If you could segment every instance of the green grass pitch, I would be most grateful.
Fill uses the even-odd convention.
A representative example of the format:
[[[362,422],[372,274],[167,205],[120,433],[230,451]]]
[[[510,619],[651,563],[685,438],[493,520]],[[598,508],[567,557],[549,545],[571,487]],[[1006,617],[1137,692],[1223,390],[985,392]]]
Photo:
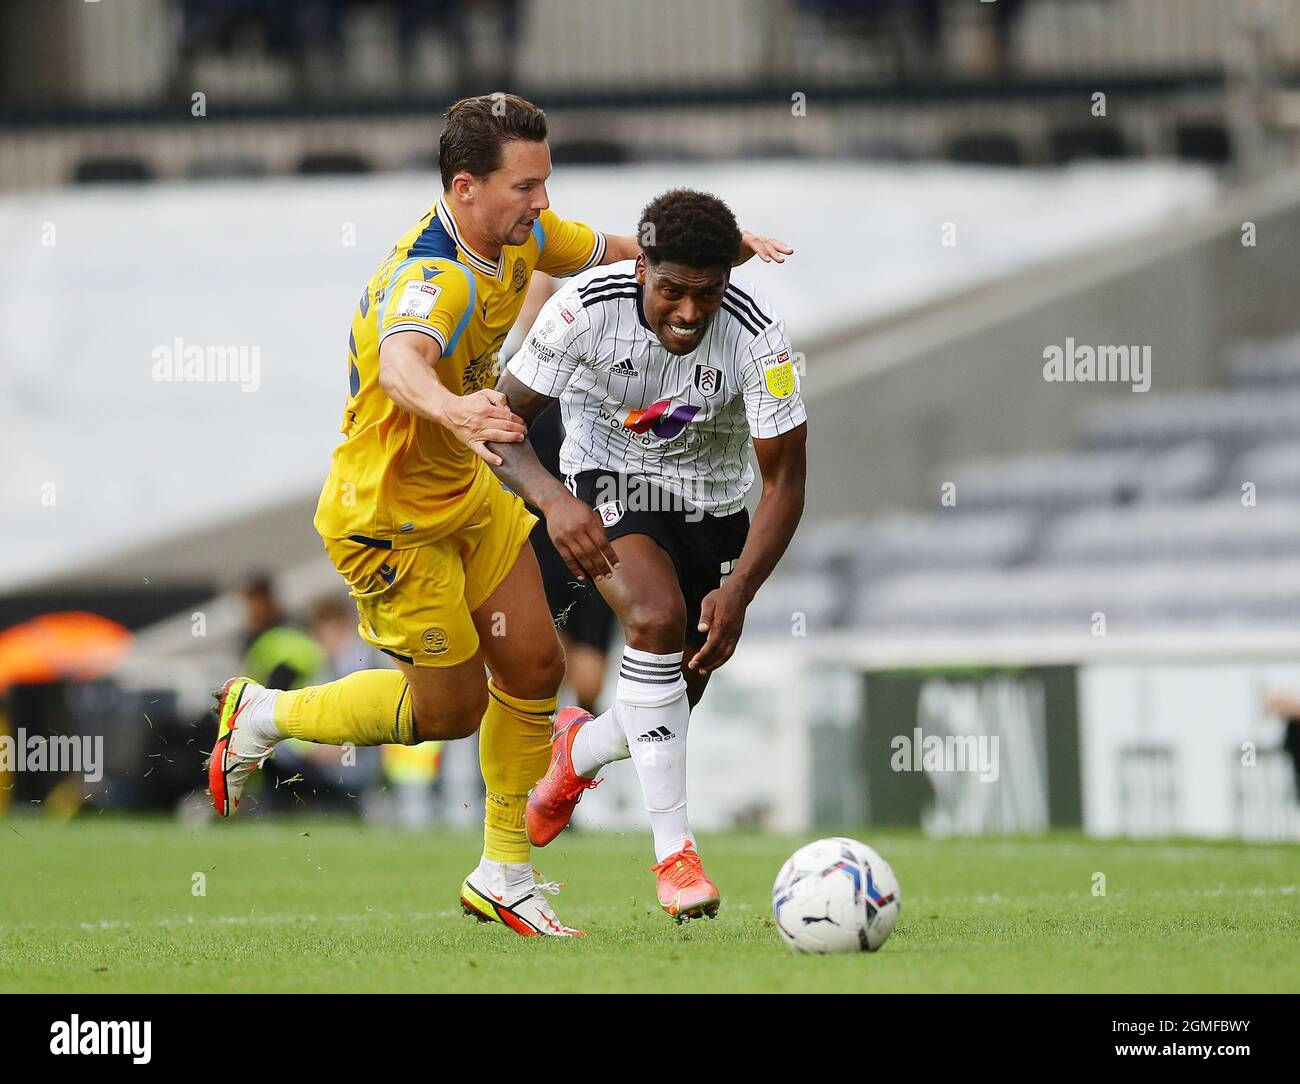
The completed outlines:
[[[89,817],[63,824],[19,816],[0,823],[0,991],[572,991],[939,992],[1012,991],[1300,991],[1300,846],[1201,842],[1095,842],[1076,835],[932,840],[913,834],[858,831],[890,860],[901,880],[903,905],[899,928],[880,953],[819,958],[794,956],[779,940],[768,907],[771,883],[780,864],[803,839],[705,833],[700,840],[707,867],[724,892],[720,917],[678,927],[655,907],[649,840],[638,834],[566,834],[534,858],[546,877],[568,882],[556,905],[563,919],[588,931],[587,940],[525,940],[501,927],[478,925],[458,912],[458,884],[478,859],[478,837],[468,833],[414,834],[328,819],[220,823],[193,829],[168,820]],[[1105,896],[1093,895],[1094,874],[1105,874]],[[194,895],[195,873],[206,878],[206,895]]]

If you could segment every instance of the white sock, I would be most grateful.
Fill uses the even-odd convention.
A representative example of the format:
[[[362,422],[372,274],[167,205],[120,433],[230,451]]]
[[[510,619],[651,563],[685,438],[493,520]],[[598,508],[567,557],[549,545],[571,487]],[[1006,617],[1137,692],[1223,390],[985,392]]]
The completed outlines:
[[[627,647],[623,654],[614,713],[624,733],[654,832],[656,860],[661,861],[682,849],[691,836],[686,805],[687,764],[686,760],[687,734],[690,713],[686,683],[681,673],[683,652],[659,655]]]
[[[485,888],[490,892],[503,898],[505,903],[511,903],[531,889],[535,883],[535,878],[531,863],[506,863],[489,860],[484,855],[480,860],[477,873]]]
[[[245,702],[241,707],[236,726],[236,734],[242,733],[242,739],[237,742],[237,751],[244,755],[251,755],[255,752],[268,751],[286,737],[275,725],[274,710],[280,691],[250,686],[245,693]]]
[[[627,738],[612,708],[583,725],[575,736],[571,750],[573,766],[578,775],[588,778],[594,778],[599,769],[610,763],[628,758],[630,754]]]

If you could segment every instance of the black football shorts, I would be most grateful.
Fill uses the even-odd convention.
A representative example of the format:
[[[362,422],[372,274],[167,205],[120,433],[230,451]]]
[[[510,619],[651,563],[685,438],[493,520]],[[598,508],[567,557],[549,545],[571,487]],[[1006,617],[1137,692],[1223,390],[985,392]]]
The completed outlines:
[[[694,647],[702,646],[706,637],[697,630],[702,600],[730,573],[741,555],[749,529],[749,513],[743,508],[729,515],[716,516],[690,505],[677,496],[657,487],[647,476],[625,476],[609,471],[588,470],[566,479],[572,493],[598,512],[610,540],[634,534],[648,535],[668,553],[675,567],[686,610],[685,643]]]

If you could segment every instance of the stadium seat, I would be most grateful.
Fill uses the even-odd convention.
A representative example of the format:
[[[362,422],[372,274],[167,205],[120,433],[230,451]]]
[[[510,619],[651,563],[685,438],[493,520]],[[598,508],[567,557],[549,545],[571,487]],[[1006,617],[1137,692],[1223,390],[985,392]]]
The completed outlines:
[[[192,180],[213,180],[258,178],[267,175],[267,167],[264,161],[252,158],[208,156],[195,159],[189,163],[185,174]]]
[[[745,632],[762,632],[789,636],[796,620],[800,621],[807,636],[823,633],[841,625],[844,617],[843,595],[833,578],[820,573],[776,574],[765,584],[746,610]]]
[[[627,148],[623,143],[611,140],[592,139],[588,140],[571,140],[552,144],[551,151],[553,165],[569,164],[576,165],[605,165],[618,164],[628,161],[631,157]]]
[[[655,143],[653,144],[640,144],[634,151],[635,160],[655,164],[663,164],[700,161],[702,155],[690,147],[676,143]]]
[[[1265,388],[1283,390],[1300,390],[1300,337],[1276,340],[1243,343],[1230,353],[1229,368],[1230,380],[1234,388],[1260,390]]]
[[[1192,622],[1203,632],[1214,622],[1231,628],[1263,621],[1292,621],[1300,606],[1300,560],[1255,561],[1143,562],[1108,568],[1086,566],[907,574],[871,586],[853,616],[855,624],[886,632],[976,630],[1029,631],[1046,627],[1087,633],[1095,624],[1094,614],[1105,614],[1107,635],[1138,628]]]
[[[803,156],[803,151],[798,144],[790,140],[768,139],[747,143],[740,147],[736,156],[741,159],[762,160],[774,160],[798,158]]]
[[[1300,497],[1300,440],[1269,443],[1256,447],[1242,454],[1230,468],[1224,489],[1239,493],[1242,485],[1249,482],[1255,485],[1257,500],[1267,502],[1276,497]]]
[[[949,141],[946,156],[953,161],[968,164],[1007,166],[1018,166],[1023,164],[1024,156],[1020,141],[1013,136],[1003,133],[971,133],[957,136]]]
[[[1217,490],[1224,475],[1225,462],[1216,445],[1209,440],[1196,440],[1177,445],[1163,452],[1149,456],[1143,461],[1139,486],[1139,498],[1144,501],[1174,501],[1208,497]]]
[[[920,156],[918,149],[914,144],[903,138],[881,136],[875,138],[852,140],[846,148],[846,153],[853,158],[886,162],[909,162],[917,160]]]
[[[127,157],[106,157],[84,159],[78,163],[73,172],[72,181],[77,184],[110,183],[130,183],[147,182],[154,179],[152,172],[141,159]]]
[[[436,172],[438,168],[438,155],[436,147],[416,151],[409,155],[405,160],[402,167],[407,170]]]
[[[896,570],[922,568],[1000,567],[1013,564],[1025,558],[1033,547],[1037,529],[1036,517],[1020,512],[1000,512],[962,515],[951,508],[931,513],[895,515],[871,524],[858,537],[858,547],[853,563],[854,575],[861,580],[873,579]]]
[[[957,498],[956,509],[965,512],[1016,509],[1048,516],[1090,505],[1124,504],[1140,499],[1184,499],[1208,495],[1216,490],[1222,471],[1222,459],[1209,441],[1192,441],[1161,452],[1144,453],[1136,450],[1107,450],[1028,455],[998,460],[979,461],[951,468],[942,475],[955,483]]]
[[[1162,394],[1158,397],[1105,402],[1084,414],[1083,442],[1089,448],[1164,448],[1191,440],[1213,440],[1230,450],[1267,440],[1300,437],[1300,391],[1283,393],[1250,390],[1231,392],[1183,392]]]
[[[1176,126],[1174,133],[1175,153],[1180,159],[1226,165],[1232,158],[1231,138],[1224,124],[1209,122],[1185,122]]]
[[[1121,132],[1116,126],[1090,126],[1058,128],[1052,131],[1049,138],[1049,156],[1052,163],[1062,164],[1081,159],[1117,159],[1127,157],[1128,147]]]
[[[1249,559],[1278,557],[1296,553],[1300,532],[1300,501],[1276,499],[1248,508],[1230,494],[1218,500],[1165,504],[1142,504],[1129,508],[1094,508],[1059,518],[1046,531],[1040,552],[1042,561],[1124,565],[1141,560],[1215,558]]]
[[[866,534],[872,527],[873,521],[865,518],[845,517],[821,521],[813,520],[802,523],[781,563],[782,568],[801,572],[821,570],[844,571],[858,551]]]
[[[838,627],[847,621],[864,587],[872,581],[908,570],[997,567],[1019,562],[1031,551],[1037,526],[1034,516],[1018,513],[959,514],[949,509],[933,513],[899,514],[877,520],[845,519],[808,524],[799,531],[779,570],[783,580],[798,586],[762,604],[761,612],[768,613],[769,607],[787,627],[792,610],[798,610],[828,627]],[[770,590],[770,583],[759,594],[759,599]]]
[[[370,173],[371,169],[369,163],[358,154],[347,152],[312,152],[303,156],[298,165],[297,172],[302,175],[352,175]]]
[[[1143,457],[1132,451],[1102,451],[1087,453],[1064,453],[1027,455],[1004,459],[977,461],[949,469],[941,475],[955,484],[957,511],[974,512],[1004,509],[1020,509],[1046,515],[1088,504],[1103,504],[1132,499],[1140,485]]]

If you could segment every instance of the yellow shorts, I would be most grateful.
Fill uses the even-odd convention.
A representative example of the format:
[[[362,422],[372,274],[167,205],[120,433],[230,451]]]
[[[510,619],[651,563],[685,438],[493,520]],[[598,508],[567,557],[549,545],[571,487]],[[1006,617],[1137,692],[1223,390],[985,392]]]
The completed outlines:
[[[510,572],[536,521],[521,499],[494,481],[480,508],[461,528],[444,538],[415,548],[385,549],[347,539],[325,539],[326,553],[348,584],[360,617],[358,632],[365,641],[393,657],[418,666],[451,667],[474,657],[480,641],[471,616],[491,595]]]

